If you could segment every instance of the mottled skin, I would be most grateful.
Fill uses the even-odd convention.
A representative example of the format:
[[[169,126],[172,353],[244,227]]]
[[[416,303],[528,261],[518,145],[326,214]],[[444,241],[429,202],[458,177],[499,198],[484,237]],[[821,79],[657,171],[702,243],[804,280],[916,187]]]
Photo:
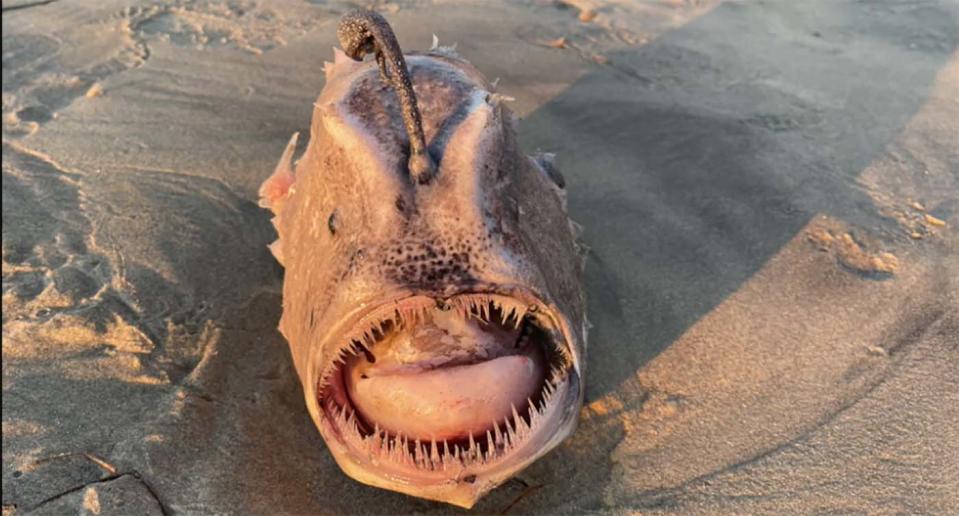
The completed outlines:
[[[292,172],[291,145],[274,174],[261,188],[262,204],[273,209],[280,240],[271,248],[286,268],[280,329],[289,342],[296,369],[302,381],[308,407],[336,460],[347,473],[365,483],[466,507],[555,446],[573,430],[582,400],[586,325],[582,279],[583,255],[575,243],[574,226],[567,217],[561,178],[544,157],[530,158],[520,152],[515,133],[515,117],[503,106],[491,85],[474,67],[445,48],[403,57],[386,21],[370,11],[347,14],[339,32],[349,58],[375,51],[380,66],[339,56],[327,69],[327,83],[315,104],[309,145]],[[506,295],[551,321],[551,336],[567,350],[571,360],[558,407],[547,424],[511,455],[494,464],[463,468],[451,473],[418,473],[376,464],[355,451],[320,404],[320,377],[332,368],[345,334],[373,310],[425,295],[440,304],[454,296],[472,293]],[[418,155],[430,158],[431,169],[422,167]]]
[[[392,86],[398,98],[409,140],[410,154],[409,166],[410,174],[423,184],[431,178],[434,168],[432,160],[427,152],[421,118],[403,54],[393,33],[385,19],[374,11],[355,10],[345,15],[339,24],[337,34],[341,45],[346,55],[355,60],[361,60],[367,53],[374,53],[380,69],[381,78]]]

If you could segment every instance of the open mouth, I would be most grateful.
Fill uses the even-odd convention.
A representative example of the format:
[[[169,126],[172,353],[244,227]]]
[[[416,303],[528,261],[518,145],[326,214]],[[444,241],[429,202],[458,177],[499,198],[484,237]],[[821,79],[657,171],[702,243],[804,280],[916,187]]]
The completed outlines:
[[[381,306],[361,318],[342,338],[336,357],[318,378],[318,401],[328,428],[353,455],[392,470],[420,474],[485,469],[518,451],[542,449],[531,442],[547,428],[556,429],[562,400],[579,389],[571,353],[558,320],[542,303],[527,303],[513,297],[494,294],[463,294],[441,301],[425,296],[414,296]]]

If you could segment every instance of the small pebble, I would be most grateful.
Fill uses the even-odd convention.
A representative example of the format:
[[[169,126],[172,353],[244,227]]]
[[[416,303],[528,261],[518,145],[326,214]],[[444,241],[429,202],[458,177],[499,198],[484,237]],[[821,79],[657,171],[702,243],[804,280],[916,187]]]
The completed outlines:
[[[567,44],[565,37],[561,37],[553,40],[545,41],[544,44],[550,47],[560,49],[566,48]]]
[[[927,223],[933,226],[942,227],[946,225],[945,221],[927,213],[924,217]]]
[[[87,91],[84,96],[88,98],[93,98],[102,96],[104,92],[103,87],[98,83],[94,83]]]
[[[596,16],[596,12],[590,9],[585,9],[580,12],[578,19],[582,22],[589,22],[593,20]]]

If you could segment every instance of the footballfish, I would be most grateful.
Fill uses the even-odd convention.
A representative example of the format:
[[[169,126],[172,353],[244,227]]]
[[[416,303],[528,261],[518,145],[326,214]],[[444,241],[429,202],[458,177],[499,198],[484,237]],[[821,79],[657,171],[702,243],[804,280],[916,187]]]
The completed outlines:
[[[260,205],[271,210],[278,238],[269,248],[285,270],[280,331],[288,342],[310,414],[338,465],[347,475],[366,484],[469,508],[482,496],[554,448],[574,430],[583,399],[587,325],[582,277],[586,254],[577,242],[579,228],[567,215],[564,179],[548,154],[524,155],[517,144],[517,120],[491,82],[453,49],[435,44],[427,52],[403,54],[387,20],[372,11],[358,10],[344,15],[337,29],[341,49],[334,49],[334,62],[325,64],[326,83],[314,105],[308,145],[294,164],[298,135],[293,134],[274,172],[260,187]]]

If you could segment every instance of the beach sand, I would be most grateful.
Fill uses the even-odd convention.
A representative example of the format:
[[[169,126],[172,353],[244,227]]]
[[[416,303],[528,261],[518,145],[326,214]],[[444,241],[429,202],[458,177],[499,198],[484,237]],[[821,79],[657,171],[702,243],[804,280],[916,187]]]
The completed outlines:
[[[585,229],[590,332],[586,404],[577,432],[563,445],[482,500],[473,511],[549,514],[950,513],[959,507],[959,9],[955,1],[710,1],[433,2],[412,0],[374,4],[391,21],[405,50],[426,49],[435,34],[486,73],[513,102],[525,148],[554,152],[568,183],[570,213]],[[282,271],[265,248],[274,238],[269,214],[256,206],[256,192],[294,131],[306,132],[346,1],[185,0],[177,2],[3,0],[3,467],[3,513],[203,514],[461,513],[460,509],[359,485],[339,472],[307,413],[286,343],[278,333]]]

